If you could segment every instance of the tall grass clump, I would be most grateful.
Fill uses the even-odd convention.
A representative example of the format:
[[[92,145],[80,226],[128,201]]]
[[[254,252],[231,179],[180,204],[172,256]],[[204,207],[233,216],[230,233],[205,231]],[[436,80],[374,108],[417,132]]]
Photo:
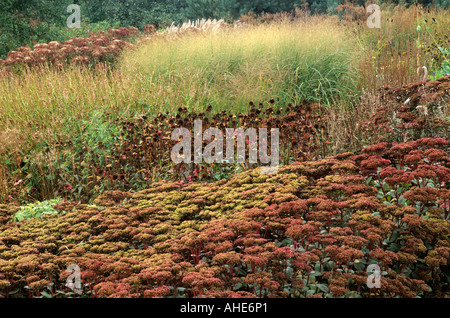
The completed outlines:
[[[370,92],[376,92],[378,88],[385,85],[398,87],[406,84],[423,80],[427,75],[417,70],[425,66],[428,71],[428,79],[440,72],[446,59],[443,52],[450,44],[450,39],[448,35],[450,31],[450,16],[448,10],[442,9],[427,9],[417,6],[410,7],[382,5],[381,9],[382,19],[380,28],[368,29],[364,22],[358,25],[352,24],[352,27],[364,53],[359,62],[361,79],[360,83],[364,90]]]
[[[357,75],[352,63],[357,54],[356,45],[344,30],[337,27],[333,21],[311,16],[307,21],[303,20],[289,23],[281,21],[264,24],[224,29],[209,33],[196,32],[182,37],[174,36],[162,36],[144,41],[134,49],[123,54],[119,66],[124,73],[142,75],[146,77],[148,82],[159,95],[161,102],[177,105],[184,105],[194,109],[200,109],[209,103],[215,109],[233,109],[241,112],[250,100],[264,101],[272,97],[282,104],[307,99],[312,102],[319,102],[325,106],[334,105],[337,101],[354,97],[357,93],[356,87]]]
[[[134,111],[141,111],[145,101],[152,101],[151,90],[142,85],[144,79],[137,76],[131,76],[102,67],[93,69],[71,65],[62,70],[57,68],[43,66],[39,69],[25,68],[20,75],[15,74],[8,77],[0,77],[0,86],[2,90],[0,97],[0,129],[14,128],[19,130],[27,141],[33,141],[39,139],[54,142],[61,136],[61,129],[68,129],[67,133],[76,133],[81,120],[89,119],[94,112],[106,113],[109,118],[126,118],[133,115]]]

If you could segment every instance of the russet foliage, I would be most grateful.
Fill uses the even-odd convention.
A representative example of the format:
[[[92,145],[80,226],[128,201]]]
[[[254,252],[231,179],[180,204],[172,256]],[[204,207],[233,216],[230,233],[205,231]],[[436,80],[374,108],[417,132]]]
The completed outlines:
[[[147,189],[137,192],[108,191],[97,197],[92,206],[65,201],[54,206],[62,214],[13,223],[12,216],[17,207],[3,205],[0,232],[0,290],[4,297],[67,296],[66,280],[69,275],[65,270],[72,262],[80,266],[84,296],[93,297],[273,297],[393,297],[438,296],[447,291],[448,281],[443,271],[448,264],[450,252],[449,200],[450,162],[448,155],[448,141],[440,138],[423,138],[411,142],[395,144],[385,142],[364,148],[360,153],[345,153],[319,160],[298,162],[281,167],[276,175],[261,175],[258,167],[210,184],[170,182],[157,182]],[[370,264],[378,264],[382,270],[381,289],[369,289],[366,284],[368,274],[365,268]]]

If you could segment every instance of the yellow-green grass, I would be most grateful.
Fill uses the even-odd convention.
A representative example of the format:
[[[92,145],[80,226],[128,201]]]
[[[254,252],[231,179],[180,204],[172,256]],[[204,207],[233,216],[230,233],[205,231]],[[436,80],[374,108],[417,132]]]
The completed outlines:
[[[26,70],[20,75],[0,78],[0,86],[2,90],[0,97],[0,125],[2,129],[11,128],[19,129],[29,137],[36,136],[40,139],[51,139],[60,135],[63,128],[75,125],[82,119],[89,119],[93,112],[99,112],[113,116],[120,116],[125,117],[131,114],[130,110],[143,101],[151,102],[156,95],[149,85],[138,75],[133,76],[124,74],[120,71],[109,71],[103,68],[90,69],[82,68],[73,65],[62,71],[49,67],[44,67],[40,69]]]
[[[332,20],[321,17],[310,17],[307,21],[281,22],[234,29],[225,29],[215,33],[200,34],[196,33],[175,38],[160,37],[145,41],[135,49],[127,52],[121,57],[120,68],[124,73],[131,75],[146,76],[151,84],[160,95],[158,99],[171,105],[181,105],[200,110],[210,103],[214,109],[234,109],[241,112],[247,105],[250,100],[261,102],[273,98],[284,104],[292,101],[297,102],[306,98],[314,102],[320,102],[326,105],[334,104],[343,98],[352,98],[356,93],[356,73],[351,63],[358,57],[358,46],[344,29],[339,27]]]
[[[430,76],[442,66],[442,55],[437,47],[449,48],[450,40],[448,34],[450,34],[450,10],[440,9],[440,10],[412,7],[381,5],[381,28],[367,29],[369,28],[353,25],[352,27],[364,53],[358,65],[361,78],[361,84],[366,91],[375,92],[380,86],[400,86],[423,79],[423,73],[417,73],[417,69],[426,66]]]

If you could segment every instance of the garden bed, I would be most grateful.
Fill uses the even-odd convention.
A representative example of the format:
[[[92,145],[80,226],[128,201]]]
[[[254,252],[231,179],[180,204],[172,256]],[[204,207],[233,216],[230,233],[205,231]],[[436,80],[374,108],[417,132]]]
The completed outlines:
[[[382,143],[367,147],[359,154],[345,153],[317,161],[297,162],[280,168],[276,175],[262,175],[257,168],[211,184],[171,182],[160,182],[145,190],[135,193],[109,190],[95,199],[94,206],[65,201],[55,205],[57,213],[13,223],[12,218],[19,208],[5,205],[1,207],[3,224],[0,228],[0,289],[4,297],[67,297],[74,294],[66,285],[69,265],[74,264],[80,267],[82,288],[80,297],[362,297],[443,297],[448,291],[448,264],[450,249],[450,228],[448,220],[450,209],[448,142],[441,138],[424,138],[394,145]],[[381,287],[369,289],[367,285],[369,263],[380,266]]]

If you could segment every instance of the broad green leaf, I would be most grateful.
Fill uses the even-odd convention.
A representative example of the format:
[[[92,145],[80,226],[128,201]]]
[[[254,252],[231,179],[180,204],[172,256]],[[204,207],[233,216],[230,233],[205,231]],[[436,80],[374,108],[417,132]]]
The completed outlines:
[[[328,285],[324,284],[317,284],[317,286],[316,284],[317,288],[321,290],[322,292],[327,293],[329,289],[328,290]]]
[[[52,295],[44,291],[42,291],[41,294],[43,296],[46,298],[52,298]]]

